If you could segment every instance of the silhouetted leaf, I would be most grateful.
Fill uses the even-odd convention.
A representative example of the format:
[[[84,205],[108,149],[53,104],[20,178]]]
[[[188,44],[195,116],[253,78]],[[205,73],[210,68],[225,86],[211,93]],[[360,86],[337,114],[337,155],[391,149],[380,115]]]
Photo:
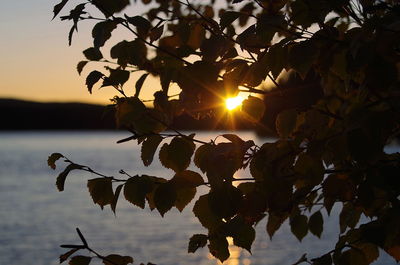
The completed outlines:
[[[95,47],[91,47],[83,51],[84,54],[87,59],[91,61],[98,61],[102,59],[103,57],[103,56],[99,49]]]
[[[207,194],[208,195],[203,195],[199,197],[199,198],[196,202],[193,209],[193,212],[200,222],[204,227],[210,230],[214,230],[219,226],[223,223],[222,222],[221,219],[216,216],[211,210],[209,204],[209,195]]]
[[[346,231],[347,227],[352,228],[354,228],[357,224],[359,220],[361,215],[361,211],[360,210],[355,208],[353,204],[349,202],[344,204],[341,212],[339,216],[340,232],[343,233]]]
[[[122,184],[118,186],[117,187],[115,191],[113,200],[111,204],[111,208],[115,215],[116,213],[116,207],[119,197],[121,191],[124,185],[125,184]]]
[[[363,252],[358,250],[359,249],[350,249],[342,253],[339,259],[338,264],[345,265],[351,265],[355,264],[360,265],[367,265],[369,264],[367,261],[365,256]]]
[[[149,74],[147,73],[145,74],[143,74],[137,81],[135,85],[135,93],[134,97],[138,97],[144,82]]]
[[[298,214],[290,218],[290,222],[289,222],[291,229],[292,233],[296,236],[299,241],[300,241],[307,235],[308,231],[307,216]]]
[[[127,200],[133,204],[143,209],[145,206],[145,202],[146,194],[152,191],[154,187],[153,181],[150,178],[146,176],[141,176],[143,177],[133,177],[128,179],[125,184],[124,189],[124,195],[126,199]]]
[[[146,140],[142,143],[141,152],[141,158],[145,166],[149,166],[152,162],[153,160],[154,154],[160,143],[162,142],[163,138],[159,135],[153,135],[146,137]]]
[[[81,249],[75,248],[77,249],[72,249],[65,253],[61,255],[60,256],[59,258],[60,264],[67,260],[69,257],[79,250]]]
[[[242,104],[242,111],[246,113],[247,114],[249,119],[253,122],[258,122],[263,116],[265,111],[265,107],[264,102],[260,99],[256,97],[249,96],[248,99],[244,100]]]
[[[192,201],[196,194],[196,188],[177,188],[176,191],[176,195],[175,206],[181,213],[185,207]]]
[[[289,47],[289,51],[288,56],[289,65],[298,72],[304,79],[314,62],[317,58],[319,54],[319,50],[317,46],[315,46],[314,42],[310,41],[303,41],[293,45]]]
[[[115,21],[111,20],[107,20],[98,23],[93,27],[92,34],[94,45],[94,47],[98,48],[104,46],[105,43],[111,36],[112,31],[117,28],[117,24]]]
[[[318,185],[323,179],[325,169],[322,163],[322,161],[316,159],[307,154],[303,153],[299,155],[294,168],[295,172],[302,175],[303,176],[302,181],[307,185],[305,186],[312,185]]]
[[[197,249],[202,248],[205,246],[206,246],[208,240],[208,236],[203,234],[194,234],[190,239],[188,246],[188,253],[195,253]]]
[[[170,144],[165,143],[162,147],[159,153],[159,157],[161,162],[164,167],[169,168],[175,171],[175,172],[179,172],[185,170],[189,165],[193,154],[195,149],[195,144],[191,141],[187,139],[180,137],[174,137]]]
[[[170,183],[161,183],[156,189],[154,195],[154,202],[157,209],[161,215],[163,217],[165,213],[169,211],[175,204],[175,203],[177,196],[176,188]]]
[[[140,40],[136,40],[129,42],[124,40],[118,43],[111,48],[110,54],[113,59],[117,59],[118,64],[122,66],[126,66],[128,64],[137,65],[135,66],[141,65],[145,62],[147,53],[147,49],[145,45]]]
[[[134,97],[129,97],[131,98],[122,99],[118,101],[116,108],[116,118],[117,126],[119,127],[123,125],[130,125],[136,120],[140,119],[144,114],[146,110],[145,106],[138,98]]]
[[[109,86],[122,86],[128,81],[130,74],[130,72],[125,70],[117,69],[110,69],[110,75],[109,77],[105,77],[103,82],[102,87]]]
[[[126,265],[134,262],[133,258],[129,256],[123,256],[115,254],[111,254],[111,255],[106,256],[104,260],[103,258],[103,263],[106,265]],[[112,262],[109,262],[110,261]]]
[[[161,26],[151,29],[150,34],[150,41],[153,42],[157,40],[162,36],[164,29],[164,25],[161,25]]]
[[[209,164],[209,159],[212,151],[214,147],[210,144],[204,144],[197,148],[195,155],[193,160],[196,166],[201,169],[202,172],[205,173],[210,165]]]
[[[172,182],[179,188],[195,188],[205,183],[201,175],[196,172],[189,170],[185,170],[180,172],[179,172],[175,175],[171,181]]]
[[[87,76],[86,80],[86,84],[88,88],[88,90],[90,94],[92,93],[92,89],[94,85],[95,84],[105,75],[98,71],[93,71]]]
[[[56,185],[58,189],[60,192],[64,190],[64,186],[66,178],[70,172],[71,171],[77,169],[79,169],[83,168],[79,165],[75,164],[69,164],[64,170],[64,171],[59,174],[56,180]]]
[[[48,158],[47,162],[49,167],[53,169],[54,170],[56,169],[56,165],[55,162],[61,158],[65,157],[62,154],[58,153],[52,153]]]
[[[323,229],[323,219],[322,215],[320,211],[318,211],[311,215],[311,217],[309,219],[308,227],[311,233],[319,237],[320,239]]]
[[[87,186],[90,194],[95,204],[99,204],[102,209],[106,205],[110,204],[111,205],[114,199],[114,193],[112,187],[112,180],[109,178],[98,178],[94,179],[88,180]]]
[[[226,28],[227,26],[231,24],[237,19],[241,16],[241,14],[240,12],[230,11],[226,11],[221,15],[220,22],[220,26],[222,30]]]
[[[312,259],[312,265],[331,265],[332,263],[332,258],[330,254],[325,254],[327,255],[324,255],[318,258],[314,259]]]
[[[67,3],[70,0],[62,0],[62,1],[54,6],[53,11],[54,14],[52,19],[54,19],[60,12]]]
[[[267,227],[267,231],[270,237],[271,240],[276,231],[280,228],[283,223],[287,218],[287,216],[278,216],[271,213],[270,213],[268,217]]]
[[[209,237],[209,243],[208,247],[211,254],[222,262],[223,262],[228,259],[230,255],[228,247],[229,246],[228,242],[226,238],[222,236],[211,236],[213,237]]]
[[[129,23],[135,26],[139,35],[145,37],[146,37],[148,33],[152,27],[151,23],[145,18],[141,16],[139,16],[129,17],[125,15],[125,17]]]
[[[240,190],[233,186],[227,184],[220,187],[211,190],[208,197],[208,201],[210,208],[215,215],[226,219],[232,217],[236,214],[239,209],[242,198],[242,194]]]
[[[279,113],[276,119],[276,129],[278,133],[281,138],[286,138],[290,137],[294,130],[296,126],[297,116],[297,111],[293,109],[289,109],[291,110],[286,110]]]
[[[83,256],[74,256],[74,258],[73,256],[69,262],[69,265],[89,265],[91,261],[92,258],[91,257]]]
[[[255,239],[256,233],[253,227],[249,224],[244,221],[242,217],[236,216],[236,217],[228,222],[227,223],[227,228],[229,236],[232,236],[234,245],[245,249],[251,253],[251,246]]]
[[[77,66],[77,70],[79,75],[82,73],[83,69],[86,65],[88,62],[89,61],[80,61]]]
[[[121,11],[127,6],[131,3],[130,2],[129,0],[115,0],[111,1],[107,0],[93,0],[92,3],[107,17],[109,17],[116,13]]]

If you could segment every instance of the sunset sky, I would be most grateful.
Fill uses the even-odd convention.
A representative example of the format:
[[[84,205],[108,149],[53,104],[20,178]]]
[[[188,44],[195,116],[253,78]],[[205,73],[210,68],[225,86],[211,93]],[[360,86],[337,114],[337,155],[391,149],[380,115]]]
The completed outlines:
[[[9,1],[1,0],[0,5],[0,51],[2,63],[0,65],[0,98],[15,98],[28,100],[43,101],[72,102],[109,103],[109,99],[117,93],[112,88],[108,87],[98,90],[96,85],[91,96],[87,91],[85,84],[85,77],[89,71],[96,67],[101,70],[98,64],[87,67],[80,77],[76,70],[76,66],[79,61],[84,59],[82,51],[92,45],[90,22],[80,25],[79,33],[75,35],[72,47],[68,46],[67,36],[72,23],[68,21],[61,22],[58,17],[51,22],[53,6],[60,0],[27,0]],[[145,85],[149,93],[143,93],[142,98],[146,99],[151,98],[153,93],[158,88],[158,83],[154,80],[146,80]],[[126,32],[118,31],[113,36],[110,45],[124,38],[131,38]],[[80,1],[70,0],[70,2],[60,14],[65,14]],[[139,9],[131,7],[127,12],[131,15],[141,14]],[[124,87],[129,91],[130,85],[133,92],[135,79],[133,78]],[[107,49],[108,45],[102,52],[107,56]]]

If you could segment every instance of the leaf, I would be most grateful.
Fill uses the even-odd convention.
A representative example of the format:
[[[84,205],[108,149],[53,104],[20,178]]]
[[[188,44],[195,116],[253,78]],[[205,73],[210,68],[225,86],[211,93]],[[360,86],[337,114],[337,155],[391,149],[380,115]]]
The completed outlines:
[[[76,169],[80,169],[83,168],[79,165],[71,163],[64,169],[64,171],[59,174],[56,180],[56,185],[58,189],[60,192],[64,190],[64,186],[66,178],[70,172],[71,171]]]
[[[136,120],[140,119],[144,114],[146,111],[146,107],[139,99],[134,97],[129,97],[131,98],[122,99],[117,102],[116,111],[116,122],[118,127],[121,127],[123,125],[130,125]]]
[[[82,72],[84,67],[87,65],[88,61],[80,61],[77,66],[77,70],[79,75],[81,75]]]
[[[95,204],[99,204],[102,210],[105,205],[112,204],[114,199],[114,195],[112,187],[112,182],[111,178],[96,178],[94,179],[88,180],[87,186],[90,194]]]
[[[269,213],[267,225],[267,231],[270,237],[271,240],[276,231],[280,228],[283,223],[287,218],[287,216],[278,216],[271,213]]]
[[[54,19],[60,12],[67,3],[70,0],[62,0],[62,1],[54,6],[53,11],[54,14],[52,19]]]
[[[181,188],[176,190],[176,195],[175,206],[181,213],[187,205],[192,201],[195,196],[197,191],[196,188]]]
[[[213,237],[209,237],[209,243],[208,247],[211,254],[222,262],[223,262],[228,259],[230,255],[228,247],[229,246],[228,242],[226,238],[222,236],[211,236]]]
[[[337,264],[346,265],[368,265],[369,263],[367,261],[365,256],[363,252],[357,249],[350,249],[342,253]]]
[[[221,219],[216,216],[211,210],[209,204],[208,194],[199,197],[199,198],[196,202],[193,209],[193,212],[203,226],[204,227],[211,231],[214,230],[222,224],[222,223]]]
[[[308,227],[310,231],[310,232],[320,238],[323,230],[323,219],[322,215],[320,211],[316,211],[309,219]]]
[[[147,73],[146,73],[142,75],[137,81],[135,85],[135,93],[134,97],[138,97],[142,87],[144,83],[144,82],[149,74]]]
[[[109,77],[105,77],[103,82],[102,87],[110,86],[114,86],[115,87],[121,85],[119,86],[123,86],[128,80],[130,75],[130,72],[125,70],[117,69],[110,69],[110,75]]]
[[[197,50],[201,46],[203,39],[204,41],[205,34],[205,30],[203,26],[201,24],[197,23],[191,26],[189,38],[186,44],[194,50]]]
[[[124,185],[125,184],[120,184],[116,189],[115,191],[113,200],[111,204],[111,208],[114,213],[115,215],[116,213],[116,207],[119,197],[121,191]]]
[[[189,165],[195,148],[195,144],[191,141],[182,137],[174,137],[170,144],[165,143],[162,147],[159,153],[159,158],[161,162],[164,167],[169,168],[175,171],[175,172],[179,172],[185,170]]]
[[[249,224],[244,221],[242,217],[236,216],[234,219],[230,220],[227,224],[228,236],[232,236],[234,245],[245,249],[251,253],[251,247],[255,239],[256,233],[253,227]]]
[[[70,256],[79,250],[81,249],[78,248],[74,248],[76,249],[72,249],[65,253],[61,255],[60,256],[59,258],[60,264],[67,260]]]
[[[163,138],[159,135],[153,135],[146,137],[146,140],[142,143],[141,150],[141,158],[145,166],[149,166],[152,163],[154,155],[160,143],[162,142]]]
[[[56,165],[55,162],[61,158],[65,157],[62,154],[58,153],[52,153],[48,158],[47,162],[49,167],[53,169],[54,170],[56,169]]]
[[[300,241],[307,235],[308,231],[307,217],[304,215],[298,214],[293,217],[290,218],[290,222],[289,222],[291,229],[292,233],[296,236],[296,238]]]
[[[164,29],[164,25],[161,25],[161,26],[151,29],[150,34],[150,41],[153,42],[157,40],[162,36]]]
[[[285,110],[279,113],[276,119],[276,128],[278,135],[282,138],[287,138],[291,136],[293,132],[296,127],[297,115],[297,111],[294,109],[288,109],[290,110]]]
[[[130,41],[130,42],[125,40],[118,43],[111,48],[110,54],[113,59],[117,59],[117,63],[122,66],[126,66],[127,64],[131,64],[137,66],[142,65],[146,61],[147,49],[144,43],[139,40]]]
[[[102,59],[103,57],[102,53],[101,52],[98,48],[94,47],[92,47],[83,51],[83,53],[88,60],[93,61],[98,61]]]
[[[195,234],[190,238],[188,246],[188,253],[194,253],[198,250],[196,249],[202,248],[205,246],[206,246],[208,240],[208,236],[203,234]]]
[[[158,186],[155,191],[154,196],[154,202],[157,210],[158,210],[162,217],[163,217],[165,213],[169,211],[175,204],[175,203],[177,197],[177,193],[175,187],[171,183],[167,182],[168,183],[163,183]]]
[[[241,16],[241,14],[240,12],[230,11],[226,11],[221,15],[220,20],[220,24],[221,30],[225,29],[228,25],[230,25],[237,19]]]
[[[112,31],[117,28],[117,23],[114,21],[110,20],[106,20],[98,23],[93,27],[92,32],[94,47],[97,48],[104,46],[105,43],[111,36]]]
[[[104,260],[103,258],[103,263],[106,265],[126,265],[134,262],[133,258],[129,256],[123,256],[115,254],[111,254],[111,255],[106,256]]]
[[[266,108],[264,102],[260,98],[249,96],[248,99],[244,100],[242,104],[242,111],[247,114],[250,121],[254,122],[258,122],[263,116]]]
[[[124,195],[126,199],[127,200],[133,204],[143,209],[145,206],[145,202],[146,194],[152,192],[152,191],[154,187],[153,181],[147,176],[144,176],[140,177],[133,177],[128,179],[125,184],[124,189]]]
[[[352,203],[345,203],[339,216],[340,232],[343,233],[346,231],[347,227],[354,228],[357,224],[359,220],[361,215],[361,211],[358,209],[356,209]]]
[[[74,258],[73,256],[69,262],[69,265],[89,265],[91,261],[92,258],[91,257],[83,256],[74,256]]]
[[[217,188],[212,189],[209,193],[208,201],[210,208],[215,215],[227,219],[232,217],[238,212],[242,199],[242,195],[241,191],[237,188],[229,184],[227,184]]]
[[[312,259],[313,265],[331,265],[332,263],[332,258],[330,254],[326,254],[318,258]]]
[[[206,172],[210,165],[209,162],[210,155],[213,150],[214,150],[214,146],[210,144],[205,144],[203,145],[202,145],[196,150],[195,155],[193,160],[196,166],[204,173]]]
[[[289,45],[288,56],[288,61],[289,65],[299,73],[303,79],[304,79],[319,55],[319,50],[313,41],[303,41],[290,46]]]
[[[105,75],[100,72],[95,70],[96,71],[93,71],[87,76],[86,80],[86,84],[88,88],[88,90],[90,94],[92,93],[92,89],[94,85],[95,84]]]
[[[148,33],[152,27],[152,24],[145,18],[141,16],[139,16],[129,17],[125,15],[125,17],[129,23],[135,26],[139,35],[145,37],[146,37]]]
[[[113,1],[106,0],[93,0],[92,3],[94,5],[107,17],[109,17],[116,13],[121,11],[127,6],[131,3],[130,2],[129,0],[111,0]]]
[[[171,181],[172,182],[179,188],[195,188],[199,186],[204,184],[204,180],[201,175],[196,172],[189,170],[185,170],[180,172],[179,172],[175,175]]]
[[[325,169],[323,165],[321,160],[316,159],[305,153],[301,153],[296,161],[294,168],[295,172],[303,176],[302,181],[304,181],[307,187],[308,186],[312,186],[320,184],[323,179],[324,173],[325,173]]]

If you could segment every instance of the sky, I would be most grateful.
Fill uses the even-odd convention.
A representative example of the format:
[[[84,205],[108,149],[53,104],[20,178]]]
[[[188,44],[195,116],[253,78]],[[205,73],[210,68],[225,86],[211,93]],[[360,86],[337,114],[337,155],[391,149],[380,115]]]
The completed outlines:
[[[99,65],[86,68],[80,77],[76,70],[77,63],[85,58],[81,52],[92,45],[90,24],[85,25],[81,24],[79,28],[79,33],[74,35],[72,46],[68,46],[68,33],[72,23],[68,21],[61,22],[59,18],[52,20],[52,7],[61,0],[20,0],[16,1],[0,0],[0,55],[2,63],[0,65],[0,98],[13,98],[45,102],[81,102],[107,104],[117,92],[110,87],[106,87],[99,90],[97,85],[92,94],[88,94],[85,84],[85,76],[96,67],[101,70]],[[142,99],[150,99],[159,86],[157,80],[147,79],[144,85]],[[114,34],[110,45],[125,37],[125,32],[119,31]],[[81,1],[71,0],[60,14],[67,14],[71,8]],[[135,80],[133,77],[124,87],[128,90],[131,85],[133,93]],[[130,7],[129,15],[139,15],[140,9]]]

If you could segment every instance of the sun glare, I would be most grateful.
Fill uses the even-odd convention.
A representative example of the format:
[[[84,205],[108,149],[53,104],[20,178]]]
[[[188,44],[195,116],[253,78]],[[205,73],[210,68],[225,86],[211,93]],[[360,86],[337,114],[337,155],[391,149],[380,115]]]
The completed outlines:
[[[237,97],[228,98],[226,99],[225,104],[227,109],[231,111],[232,110],[233,110],[242,104],[244,97],[240,96],[235,96]]]

